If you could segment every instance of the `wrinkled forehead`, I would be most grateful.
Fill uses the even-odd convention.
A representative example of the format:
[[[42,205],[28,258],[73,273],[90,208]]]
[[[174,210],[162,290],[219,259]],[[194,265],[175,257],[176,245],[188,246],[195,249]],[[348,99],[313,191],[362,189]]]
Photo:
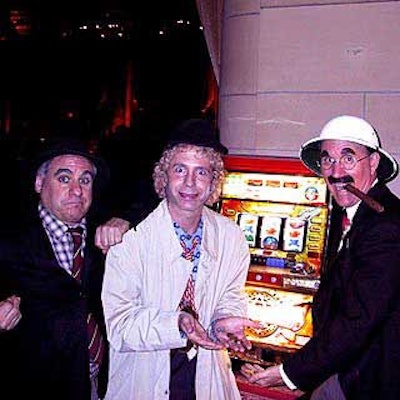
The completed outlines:
[[[179,147],[174,155],[173,159],[175,160],[180,159],[199,159],[204,160],[204,159],[209,162],[211,161],[210,153],[208,152],[206,148],[198,146],[185,144],[186,145],[179,146]]]
[[[73,170],[80,169],[78,170],[88,171],[95,174],[96,170],[94,164],[90,160],[83,156],[77,155],[72,155],[66,154],[68,155],[62,155],[54,157],[50,162],[49,169],[53,170],[62,169],[69,169]]]
[[[332,155],[333,153],[344,154],[350,152],[356,154],[365,154],[368,152],[367,148],[363,145],[349,141],[328,139],[322,141],[321,146],[321,154],[328,154]]]

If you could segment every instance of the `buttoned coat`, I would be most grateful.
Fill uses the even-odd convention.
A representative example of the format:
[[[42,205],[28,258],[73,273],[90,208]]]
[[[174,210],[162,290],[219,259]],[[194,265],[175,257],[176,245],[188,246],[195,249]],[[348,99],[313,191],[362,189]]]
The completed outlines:
[[[307,390],[315,388],[331,375],[338,373],[341,385],[348,399],[394,400],[400,398],[400,224],[400,200],[391,193],[387,187],[378,185],[370,190],[369,195],[385,207],[384,213],[378,213],[362,202],[353,219],[351,228],[344,240],[341,250],[331,261],[331,265],[322,278],[320,287],[314,299],[313,313],[314,323],[314,337],[301,349],[284,362],[284,369],[288,376],[300,389]]]
[[[178,306],[192,270],[192,263],[182,257],[182,248],[174,229],[166,200],[165,200],[134,230],[130,230],[124,237],[122,243],[113,247],[107,255],[102,298],[110,347],[110,377],[106,400],[128,400],[135,399],[148,400],[169,399],[170,359],[170,350],[186,346],[186,339],[181,337],[178,327]],[[205,207],[202,216],[204,222],[203,235],[195,289],[195,301],[201,325],[208,329],[213,320],[226,316],[246,316],[246,306],[244,287],[249,265],[249,250],[240,228],[231,220]],[[199,348],[195,383],[197,400],[223,399],[228,400],[241,399],[231,367],[231,362],[226,350],[213,351]]]

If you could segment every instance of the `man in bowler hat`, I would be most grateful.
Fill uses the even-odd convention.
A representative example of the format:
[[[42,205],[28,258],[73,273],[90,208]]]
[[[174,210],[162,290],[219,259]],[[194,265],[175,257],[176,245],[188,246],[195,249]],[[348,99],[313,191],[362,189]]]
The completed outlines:
[[[106,388],[108,351],[100,296],[104,267],[104,256],[94,245],[94,229],[89,222],[88,213],[92,205],[94,192],[106,183],[108,176],[108,168],[104,161],[88,151],[87,147],[77,140],[55,139],[45,143],[32,165],[34,175],[34,189],[38,196],[35,212],[17,236],[2,244],[7,251],[6,273],[11,292],[20,297],[20,309],[22,317],[17,326],[7,334],[12,335],[14,346],[7,349],[8,359],[2,352],[2,364],[9,360],[9,379],[2,377],[12,387],[13,399],[23,399],[27,396],[43,400],[97,400],[103,396]]]
[[[140,223],[123,236],[122,242],[111,247],[107,254],[102,299],[110,348],[110,374],[106,399],[128,400],[133,399],[165,399],[178,400],[240,399],[227,348],[243,352],[251,346],[244,333],[245,326],[260,327],[257,323],[246,318],[246,299],[243,291],[249,265],[249,252],[243,233],[234,222],[207,207],[218,200],[224,175],[224,164],[221,156],[228,150],[218,141],[211,124],[203,120],[188,120],[180,124],[174,131],[153,171],[154,188],[161,200],[157,208]]]

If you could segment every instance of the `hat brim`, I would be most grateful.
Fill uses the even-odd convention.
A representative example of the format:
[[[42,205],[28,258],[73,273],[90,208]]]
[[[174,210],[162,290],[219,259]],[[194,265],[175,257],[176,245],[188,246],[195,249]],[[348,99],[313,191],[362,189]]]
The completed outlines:
[[[60,142],[62,143],[51,144],[47,146],[47,148],[40,152],[38,154],[32,161],[32,171],[35,175],[39,167],[44,163],[56,157],[64,155],[77,155],[85,158],[92,162],[96,169],[95,185],[97,190],[103,190],[109,182],[110,176],[110,171],[108,165],[104,159],[90,152],[81,144],[77,144],[74,142]]]
[[[380,161],[377,173],[378,179],[382,182],[388,182],[394,179],[398,173],[398,162],[387,152],[379,147],[372,147],[365,142],[350,140],[350,141],[364,146],[372,150],[377,151],[380,155]],[[318,161],[320,160],[321,148],[321,144],[323,140],[330,140],[328,139],[320,139],[319,137],[310,140],[303,144],[298,155],[302,161],[307,167],[318,175],[322,176]]]
[[[210,121],[202,119],[188,119],[180,122],[170,133],[166,148],[171,148],[179,144],[187,144],[195,146],[211,148],[223,155],[227,155],[228,150],[219,140],[218,130],[214,128],[214,127]]]

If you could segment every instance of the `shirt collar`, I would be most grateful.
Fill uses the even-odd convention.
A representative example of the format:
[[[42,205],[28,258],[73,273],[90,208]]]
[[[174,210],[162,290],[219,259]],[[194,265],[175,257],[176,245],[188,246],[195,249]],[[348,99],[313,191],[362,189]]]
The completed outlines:
[[[45,229],[54,239],[59,240],[68,232],[70,226],[55,217],[53,213],[48,209],[39,201],[38,209],[40,218]],[[78,223],[70,227],[75,227],[80,226],[84,230],[82,235],[84,239],[86,236],[86,219],[85,217]]]

